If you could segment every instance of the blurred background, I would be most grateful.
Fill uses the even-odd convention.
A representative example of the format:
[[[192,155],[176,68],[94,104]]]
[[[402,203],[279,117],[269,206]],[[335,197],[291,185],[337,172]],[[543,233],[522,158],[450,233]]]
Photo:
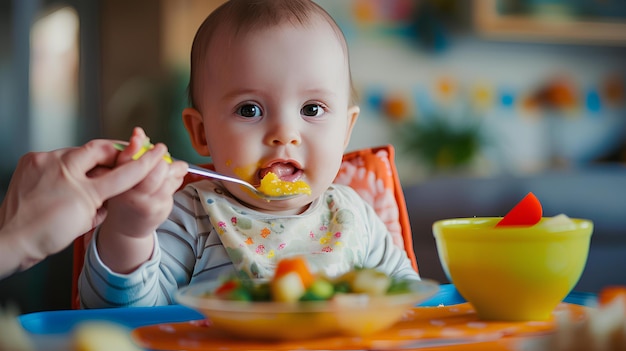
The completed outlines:
[[[411,218],[415,247],[422,276],[447,282],[439,264],[430,227],[436,219],[470,216],[502,216],[530,190],[543,202],[545,215],[563,214],[593,219],[596,227],[586,270],[576,289],[597,292],[603,285],[626,284],[626,275],[618,268],[626,265],[626,3],[619,0],[341,0],[317,0],[335,18],[346,35],[350,51],[353,77],[362,111],[348,149],[355,149],[389,143],[396,147],[398,167]],[[179,116],[186,103],[189,53],[192,39],[201,21],[223,0],[0,0],[0,148],[0,197],[4,193],[19,157],[24,153],[77,145],[97,137],[128,139],[133,126],[143,126],[152,140],[167,143],[172,154],[192,162],[203,162],[191,148]],[[15,301],[23,312],[70,308],[71,248],[26,271],[0,282],[0,303]]]

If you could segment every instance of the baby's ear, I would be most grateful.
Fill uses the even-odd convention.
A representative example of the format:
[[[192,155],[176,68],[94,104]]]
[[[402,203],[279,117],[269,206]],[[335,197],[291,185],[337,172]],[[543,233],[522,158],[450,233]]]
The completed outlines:
[[[360,113],[360,108],[358,105],[354,105],[349,107],[348,112],[348,124],[345,137],[344,146],[344,150],[348,146],[354,125],[355,125]]]
[[[188,133],[193,147],[199,155],[209,157],[210,155],[210,151],[208,146],[204,129],[204,125],[202,116],[199,111],[193,108],[185,108],[182,113],[183,122]]]

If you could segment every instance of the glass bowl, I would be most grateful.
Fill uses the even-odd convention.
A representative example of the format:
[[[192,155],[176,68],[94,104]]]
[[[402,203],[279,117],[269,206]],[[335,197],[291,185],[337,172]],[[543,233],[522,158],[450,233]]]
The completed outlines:
[[[226,300],[215,297],[211,294],[221,283],[214,281],[193,284],[179,290],[176,296],[178,303],[199,311],[210,321],[212,327],[236,337],[271,340],[296,340],[335,335],[362,336],[371,334],[388,328],[401,319],[408,309],[436,294],[440,285],[432,280],[410,281],[408,292],[391,294],[381,296],[371,296],[364,294],[339,294],[327,301],[311,301],[290,303],[278,302],[257,302]]]

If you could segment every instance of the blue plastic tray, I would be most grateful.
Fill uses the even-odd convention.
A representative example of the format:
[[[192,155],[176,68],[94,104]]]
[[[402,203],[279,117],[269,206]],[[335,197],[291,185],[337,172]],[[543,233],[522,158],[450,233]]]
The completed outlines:
[[[70,332],[75,325],[81,322],[91,320],[106,320],[122,324],[130,328],[136,328],[142,326],[154,324],[180,322],[205,318],[201,314],[192,309],[179,305],[169,305],[171,306],[118,308],[85,310],[69,310],[38,312],[21,315],[18,320],[28,332],[35,334],[65,334]],[[465,300],[451,284],[440,285],[440,289],[436,295],[420,304],[418,306],[426,306],[451,305],[465,302]],[[570,303],[585,305],[594,305],[596,298],[595,293],[573,292],[563,301]]]
[[[135,307],[85,310],[66,310],[39,312],[21,315],[18,319],[22,325],[28,332],[36,334],[64,334],[70,332],[76,324],[84,321],[93,320],[105,320],[115,322],[126,326],[130,328],[134,328],[146,325],[171,322],[180,322],[204,318],[201,314],[192,309],[179,305],[168,305],[170,306],[147,307]]]
[[[454,285],[450,284],[440,284],[440,289],[436,295],[418,305],[419,306],[432,306],[457,304],[467,302],[456,289]],[[564,300],[564,302],[569,303],[588,306],[595,306],[597,299],[597,295],[593,293],[572,291]]]

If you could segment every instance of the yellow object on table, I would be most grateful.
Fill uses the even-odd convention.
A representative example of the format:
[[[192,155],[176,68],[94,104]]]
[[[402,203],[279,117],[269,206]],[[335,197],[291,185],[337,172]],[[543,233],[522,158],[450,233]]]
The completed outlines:
[[[587,260],[593,226],[592,221],[581,219],[572,219],[543,217],[538,224],[531,226],[518,226],[496,227],[500,217],[492,218],[463,218],[443,220],[434,223],[433,230],[439,255],[444,271],[462,296],[474,305],[482,319],[516,321],[548,319],[552,310],[569,294],[581,276]]]
[[[79,324],[73,334],[72,338],[73,350],[78,351],[141,351],[141,348],[134,344],[129,334],[130,330],[118,324],[106,321],[90,321]]]

